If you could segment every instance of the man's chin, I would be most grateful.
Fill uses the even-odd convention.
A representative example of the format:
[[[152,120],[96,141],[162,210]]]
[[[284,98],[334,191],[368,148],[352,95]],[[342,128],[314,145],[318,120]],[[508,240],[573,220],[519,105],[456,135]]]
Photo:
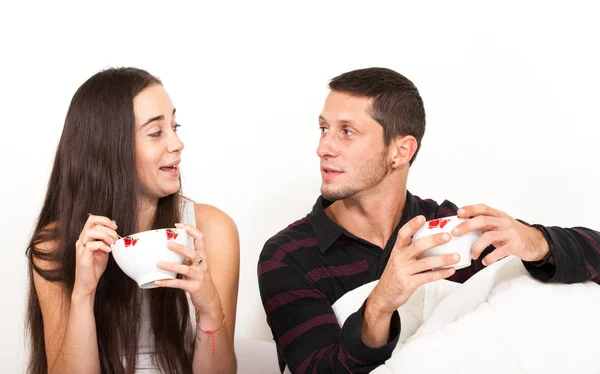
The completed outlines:
[[[356,194],[354,192],[347,189],[336,189],[338,190],[327,189],[322,187],[321,190],[321,194],[325,200],[332,201],[343,200],[349,198],[350,198]]]

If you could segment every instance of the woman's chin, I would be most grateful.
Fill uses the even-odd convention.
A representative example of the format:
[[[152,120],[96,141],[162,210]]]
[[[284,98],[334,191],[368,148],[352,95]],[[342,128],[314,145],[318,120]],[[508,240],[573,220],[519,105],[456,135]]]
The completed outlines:
[[[169,188],[163,188],[158,191],[154,191],[153,193],[145,194],[143,195],[147,195],[145,197],[150,199],[155,200],[167,197],[176,194],[180,191],[180,187],[178,185],[175,189],[175,187]]]

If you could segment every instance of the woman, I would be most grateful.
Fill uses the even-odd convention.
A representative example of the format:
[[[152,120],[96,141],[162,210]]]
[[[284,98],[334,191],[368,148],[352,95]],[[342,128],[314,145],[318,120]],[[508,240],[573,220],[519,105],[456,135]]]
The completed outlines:
[[[239,240],[235,224],[226,214],[214,207],[194,203],[182,197],[180,190],[179,164],[184,146],[177,134],[175,108],[159,80],[145,71],[133,68],[107,69],[93,76],[80,87],[74,96],[67,114],[42,210],[28,249],[30,279],[27,323],[31,341],[30,373],[197,373],[236,372],[233,342],[239,271]],[[119,268],[110,254],[110,246],[118,237],[155,228],[173,227],[176,223],[195,239],[193,248],[170,244],[169,248],[188,257],[184,265],[158,264],[161,268],[179,273],[178,279],[157,281],[158,288],[143,290]]]

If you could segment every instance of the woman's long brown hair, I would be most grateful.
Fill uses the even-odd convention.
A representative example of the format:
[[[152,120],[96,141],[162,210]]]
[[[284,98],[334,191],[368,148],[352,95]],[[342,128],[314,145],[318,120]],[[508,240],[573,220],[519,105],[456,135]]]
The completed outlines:
[[[139,188],[135,160],[135,138],[133,98],[147,87],[161,83],[159,79],[142,70],[134,68],[114,68],[99,72],[86,81],[76,92],[69,107],[50,178],[44,203],[26,253],[29,260],[29,289],[26,326],[30,341],[29,373],[40,374],[48,372],[42,315],[33,280],[34,271],[47,280],[61,285],[70,299],[75,279],[75,245],[89,213],[109,217],[117,222],[119,234],[124,235],[138,232],[138,210]],[[101,373],[131,373],[135,372],[140,327],[141,293],[136,283],[121,271],[111,255],[106,269],[101,277],[96,291],[94,308]],[[151,320],[157,361],[162,373],[191,373],[192,342],[188,340],[190,315],[185,293],[179,290],[157,288],[149,291]],[[159,199],[152,228],[171,227],[180,220],[181,196],[180,192]],[[42,251],[40,243],[56,243],[52,251]],[[43,269],[35,265],[40,261],[51,264]]]

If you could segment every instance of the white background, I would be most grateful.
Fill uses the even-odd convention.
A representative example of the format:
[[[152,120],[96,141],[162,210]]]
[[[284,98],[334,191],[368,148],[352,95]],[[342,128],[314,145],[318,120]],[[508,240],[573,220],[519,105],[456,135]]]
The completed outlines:
[[[318,195],[320,182],[316,149],[319,133],[317,122],[329,78],[352,69],[381,65],[397,70],[417,84],[425,103],[428,124],[423,146],[409,177],[409,189],[415,194],[440,201],[447,198],[459,205],[483,202],[530,222],[563,226],[581,225],[600,229],[598,193],[600,186],[599,47],[600,28],[594,2],[468,1],[377,2],[322,1],[282,2],[208,2],[193,6],[151,2],[39,3],[13,1],[0,4],[0,93],[2,133],[0,137],[2,213],[0,247],[3,255],[0,360],[3,374],[23,372],[26,354],[23,324],[27,285],[25,248],[39,212],[68,105],[76,89],[91,75],[109,66],[137,66],[161,77],[177,108],[185,148],[182,167],[185,194],[198,201],[215,205],[231,215],[238,225],[241,239],[241,273],[236,334],[246,338],[270,339],[258,293],[256,274],[257,258],[264,242],[283,227],[308,213]]]

